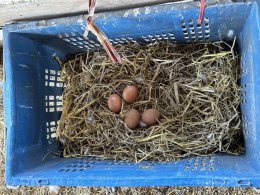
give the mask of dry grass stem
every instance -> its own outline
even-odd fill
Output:
[[[239,80],[240,76],[239,63],[239,57],[234,50],[234,45],[230,46],[222,42],[210,44],[201,44],[181,46],[176,46],[169,43],[158,43],[147,46],[136,44],[131,44],[117,47],[117,50],[122,57],[122,64],[115,64],[107,58],[104,51],[77,55],[61,65],[61,76],[66,85],[63,94],[63,110],[57,132],[58,138],[64,145],[63,156],[68,157],[92,156],[106,159],[123,160],[139,162],[145,160],[171,161],[180,158],[195,155],[206,155],[221,152],[226,152],[232,154],[240,154],[243,150],[243,142],[239,109],[240,99],[240,93]],[[157,108],[163,117],[158,124],[149,127],[139,128],[132,130],[127,128],[123,122],[124,114],[131,108],[137,108],[140,112],[149,108]],[[112,113],[107,106],[107,98],[112,93],[122,94],[123,89],[130,84],[136,85],[139,89],[138,101],[133,104],[123,103],[120,114]]]

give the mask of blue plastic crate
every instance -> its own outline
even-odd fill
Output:
[[[60,146],[55,140],[55,130],[62,110],[61,99],[63,84],[60,80],[59,65],[53,57],[57,56],[64,60],[66,55],[84,52],[87,48],[94,49],[101,47],[93,35],[88,39],[82,38],[85,22],[85,16],[80,16],[38,21],[11,24],[4,27],[4,66],[5,70],[4,91],[4,106],[6,137],[6,184],[11,185],[42,185],[85,186],[190,186],[249,186],[260,187],[260,102],[260,59],[259,5],[257,1],[235,2],[227,0],[217,4],[209,0],[202,25],[197,25],[198,11],[199,2],[177,3],[172,3],[129,10],[108,12],[95,15],[95,20],[98,25],[108,36],[113,44],[139,41],[147,43],[164,40],[170,40],[177,43],[205,42],[223,40],[232,40],[236,35],[241,57],[242,78],[241,76],[242,97],[241,105],[243,129],[245,139],[246,151],[244,155],[238,156],[223,154],[206,157],[189,158],[170,163],[144,162],[138,164],[105,160],[65,158],[57,156],[55,152],[60,151]]]

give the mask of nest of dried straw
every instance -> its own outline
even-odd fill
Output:
[[[93,156],[107,159],[124,160],[139,162],[143,160],[150,160],[169,161],[193,155],[204,155],[219,152],[226,152],[234,154],[238,154],[243,151],[243,147],[239,106],[240,102],[239,71],[239,57],[234,51],[232,46],[221,42],[212,44],[201,44],[182,46],[176,46],[169,43],[158,43],[147,46],[136,44],[131,44],[124,46],[120,46],[116,49],[122,57],[122,64],[113,64],[107,57],[104,51],[77,55],[72,59],[61,65],[61,74],[66,86],[63,93],[63,110],[57,132],[58,138],[64,145],[63,156],[68,157]],[[140,112],[148,108],[155,108],[159,110],[162,116],[160,123],[146,128],[128,129],[123,122],[124,114],[131,108],[137,108]],[[138,86],[139,90],[138,102],[131,104],[123,103],[121,114],[112,113],[107,106],[107,98],[112,93],[122,94],[123,89],[129,84]]]

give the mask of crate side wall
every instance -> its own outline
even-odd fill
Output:
[[[16,33],[8,33],[5,37],[5,46],[10,47],[4,49],[5,63],[4,61],[5,70],[4,93],[5,126],[7,132],[6,149],[6,177],[10,177],[38,166],[42,164],[43,160],[47,160],[50,155],[47,155],[49,151],[59,151],[58,145],[51,133],[51,125],[55,119],[58,121],[61,111],[56,109],[55,112],[49,112],[50,110],[48,103],[50,103],[49,97],[61,96],[62,91],[62,87],[53,88],[49,86],[49,82],[54,82],[56,87],[57,81],[51,81],[50,77],[45,70],[54,70],[58,72],[59,66],[55,60],[53,55],[62,56],[60,52],[52,49]],[[52,106],[56,108],[57,101],[54,98]]]
[[[260,84],[260,55],[259,57],[260,49],[260,29],[259,14],[259,9],[256,5],[252,10],[245,24],[242,32],[240,37],[241,63],[241,103],[242,119],[242,123],[245,141],[246,147],[246,153],[249,158],[251,158],[251,162],[260,170],[260,165],[259,161],[260,157],[259,149],[260,129],[260,107],[258,103],[260,96],[260,92],[259,88]]]

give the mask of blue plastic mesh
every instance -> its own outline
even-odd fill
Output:
[[[260,45],[258,4],[253,1],[235,3],[228,1],[219,4],[207,6],[202,24],[198,25],[196,21],[198,17],[198,3],[194,2],[184,3],[172,3],[129,10],[101,13],[95,15],[95,22],[106,33],[113,44],[123,44],[129,42],[140,42],[148,44],[158,41],[169,40],[177,44],[187,44],[197,42],[209,42],[221,40],[232,40],[237,37],[237,44],[240,49],[242,74],[241,81],[242,92],[241,103],[242,118],[246,149],[245,155],[239,156],[233,156],[225,154],[208,157],[202,157],[190,158],[168,163],[150,162],[144,162],[137,164],[129,162],[98,160],[91,158],[76,159],[72,158],[64,158],[57,155],[61,149],[55,138],[56,129],[62,109],[61,95],[64,86],[60,78],[59,66],[55,58],[65,59],[66,55],[80,53],[88,49],[95,50],[101,46],[93,35],[86,39],[82,37],[86,25],[84,16],[78,16],[55,19],[12,24],[4,27],[4,64],[5,70],[4,93],[4,105],[6,134],[6,181],[8,185],[39,185],[110,186],[160,186],[164,185],[193,186],[211,185],[218,186],[260,186],[259,173],[260,164],[258,151],[259,145],[260,110],[258,105],[260,82],[260,61],[259,57]]]

